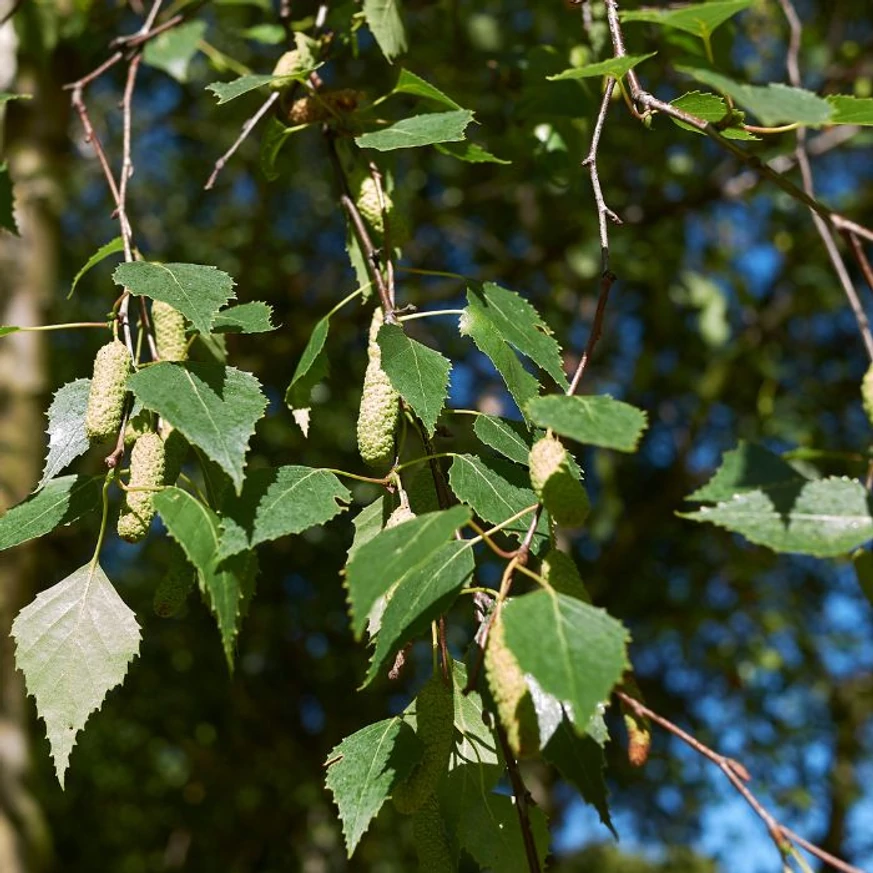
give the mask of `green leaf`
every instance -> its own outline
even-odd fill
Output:
[[[740,441],[736,449],[726,452],[723,456],[721,465],[709,482],[685,498],[691,501],[714,503],[731,500],[736,494],[750,493],[760,489],[789,487],[799,490],[808,479],[781,457],[756,444]]]
[[[777,551],[806,554],[822,557],[834,557],[847,554],[873,537],[873,502],[869,493],[860,482],[846,478],[830,477],[822,480],[808,481],[797,479],[738,494],[728,501],[690,513],[678,513],[681,517],[703,522],[709,522],[744,536],[750,541]]]
[[[460,590],[471,577],[475,566],[470,541],[453,541],[442,546],[401,577],[393,588],[381,619],[381,625],[376,638],[376,645],[363,686],[368,685],[379,673],[387,660],[404,644],[425,631],[436,618],[448,609]],[[414,524],[414,520],[391,530],[402,530],[405,526]],[[378,537],[369,544],[377,542]]]
[[[58,779],[62,787],[71,752],[78,732],[83,728],[91,713],[99,709],[107,692],[123,682],[129,663],[139,652],[140,630],[134,615],[118,594],[100,566],[84,565],[62,581],[37,595],[36,599],[20,612],[13,623],[11,633],[16,642],[16,665],[24,674],[29,694],[35,697],[39,715],[44,720]]]
[[[362,148],[370,148],[381,151],[418,147],[444,142],[461,141],[465,136],[464,131],[473,120],[473,113],[468,110],[425,114],[403,119],[380,130],[366,133],[356,137],[355,142]]]
[[[276,166],[276,162],[280,151],[291,136],[298,131],[294,128],[289,128],[284,125],[276,118],[271,116],[268,120],[261,139],[259,160],[262,173],[268,181],[274,181],[280,176]]]
[[[198,46],[205,34],[207,27],[206,21],[192,20],[162,33],[145,45],[143,59],[149,65],[162,70],[181,83],[188,81],[188,71],[190,62],[198,50]]]
[[[285,394],[285,402],[292,411],[294,417],[304,434],[307,435],[311,392],[315,385],[327,376],[329,369],[329,360],[325,351],[325,345],[329,330],[329,316],[326,316],[317,322],[308,340]]]
[[[823,125],[830,122],[833,109],[827,101],[811,92],[778,83],[771,83],[765,86],[757,86],[739,83],[708,69],[684,66],[676,66],[678,70],[732,98],[740,106],[753,114],[767,127],[794,123],[811,126]]]
[[[728,107],[724,99],[708,92],[693,91],[682,95],[671,102],[673,106],[709,122],[715,123],[723,121],[729,112]],[[760,138],[736,125],[741,123],[738,118],[744,118],[744,113],[733,113],[738,117],[736,121],[732,120],[732,126],[721,129],[721,135],[728,139],[751,141],[756,141]],[[706,135],[700,129],[676,119],[672,119],[676,125],[683,129],[689,130],[702,136]]]
[[[869,126],[873,125],[873,98],[859,98],[847,95],[831,95],[825,98],[832,108],[830,123]]]
[[[530,359],[548,373],[560,387],[566,388],[568,384],[563,368],[560,347],[553,337],[551,328],[544,322],[534,307],[516,292],[510,291],[490,282],[468,288],[468,306],[477,308],[491,323],[504,341],[512,345],[516,350]]]
[[[450,487],[460,501],[470,506],[479,517],[492,524],[499,524],[524,509],[538,504],[538,498],[530,487],[527,471],[497,459],[484,460],[472,455],[458,455],[453,459],[449,474]],[[533,510],[502,529],[504,533],[522,540],[526,534],[533,518]],[[549,535],[548,521],[544,514],[539,522],[534,543],[535,550],[548,541]]]
[[[494,733],[484,716],[484,708],[481,695],[475,690],[464,693],[468,680],[467,670],[464,664],[458,661],[453,661],[453,683],[455,726],[459,736],[449,764],[450,771],[469,762],[477,762],[484,765],[501,764],[496,769],[499,774],[502,769],[502,760]]]
[[[71,298],[80,280],[88,271],[108,257],[124,249],[124,243],[122,237],[118,236],[98,249],[88,260],[75,276],[68,294],[67,299]]]
[[[666,9],[648,9],[632,11],[622,11],[619,18],[623,22],[647,22],[682,30],[708,41],[715,29],[730,18],[752,5],[755,0],[711,0],[707,2]]]
[[[222,105],[261,87],[272,81],[274,77],[270,74],[248,74],[240,77],[230,82],[214,82],[206,86],[206,89],[212,91],[218,98],[218,105]]]
[[[439,792],[446,820],[453,826],[459,845],[470,854],[480,868],[505,873],[528,873],[529,869],[517,811],[513,799],[507,795],[494,793],[491,789],[501,769],[490,765],[481,765],[473,763],[457,768],[448,774]],[[545,869],[545,859],[550,844],[546,816],[538,806],[529,805],[529,818],[541,869]]]
[[[629,71],[642,62],[656,55],[656,51],[648,54],[638,55],[628,55],[608,59],[604,61],[566,70],[558,74],[545,77],[550,81],[560,81],[609,76],[617,79],[624,76]]]
[[[140,261],[118,265],[113,275],[115,283],[124,286],[134,295],[142,295],[168,303],[188,318],[196,330],[203,334],[210,333],[219,310],[235,297],[233,290],[233,279],[226,273],[213,266],[175,263],[165,264],[154,262]]]
[[[197,571],[201,592],[205,595],[216,618],[228,666],[232,670],[235,644],[244,603],[253,589],[256,566],[253,553],[238,555],[219,565],[220,519],[214,512],[188,493],[175,487],[168,487],[154,496],[155,506],[170,534],[179,544]]]
[[[441,354],[408,337],[400,325],[383,325],[378,332],[377,341],[381,351],[381,365],[394,387],[421,420],[428,436],[433,434],[437,420],[445,405],[451,362]]]
[[[281,25],[264,23],[252,26],[243,30],[242,35],[244,38],[259,42],[268,45],[281,45],[285,40],[286,35],[284,29]]]
[[[361,546],[373,539],[383,528],[386,515],[386,509],[387,495],[384,495],[362,509],[352,520],[355,531],[352,544],[349,549],[347,557],[347,564],[351,561]]]
[[[49,445],[42,476],[38,489],[52,479],[70,463],[88,450],[90,443],[85,431],[84,423],[90,388],[90,379],[83,378],[69,382],[56,392],[47,413],[48,425]]]
[[[466,141],[458,143],[435,144],[435,149],[441,153],[455,158],[467,163],[493,163],[505,165],[512,164],[510,160],[502,159],[489,152],[481,146],[473,142]]]
[[[101,504],[104,476],[91,477],[71,475],[48,481],[40,490],[9,510],[0,517],[0,551],[49,533],[58,526],[70,524],[86,514],[95,510]]]
[[[346,738],[329,753],[326,765],[327,769],[325,783],[333,795],[342,823],[348,857],[352,856],[360,840],[394,788],[408,776],[422,755],[421,744],[412,728],[399,716],[369,725]]]
[[[8,169],[6,162],[0,164],[0,227],[7,230],[18,237],[18,229],[13,210],[13,202],[14,198],[12,181]]]
[[[437,88],[422,78],[408,70],[401,69],[397,82],[391,94],[405,93],[432,100],[451,109],[462,110],[461,106]]]
[[[211,333],[240,333],[249,334],[269,332],[278,329],[272,323],[273,308],[263,301],[254,301],[247,303],[229,307],[216,314]]]
[[[472,516],[466,507],[456,506],[448,510],[425,514],[395,527],[382,531],[360,547],[347,567],[347,582],[352,626],[356,639],[360,639],[367,623],[368,614],[376,601],[408,573],[427,560]]]
[[[161,362],[140,370],[129,378],[128,385],[145,407],[158,413],[217,464],[230,476],[238,493],[242,490],[244,464],[249,441],[254,432],[256,422],[263,416],[267,403],[258,381],[252,374],[218,364],[189,362],[183,363]]]
[[[634,452],[641,436],[647,425],[646,413],[633,406],[605,395],[564,396],[552,395],[532,399],[526,407],[531,420],[541,427],[550,428],[558,434],[582,443],[627,452]]]
[[[583,799],[597,810],[601,821],[618,840],[618,835],[612,822],[608,804],[608,791],[604,776],[606,762],[603,749],[591,736],[577,734],[568,720],[563,719],[543,750],[543,758],[555,767],[566,781],[576,787]]]
[[[17,326],[0,326],[0,337],[12,334],[20,331],[22,329]]]
[[[364,14],[368,25],[385,58],[390,62],[396,57],[407,50],[407,41],[403,23],[400,13],[400,5],[399,0],[364,0],[363,5]]]
[[[351,494],[330,471],[299,466],[287,466],[279,468],[255,470],[246,477],[240,497],[228,497],[222,508],[222,536],[219,559],[248,550],[262,543],[301,532],[326,522],[347,508],[341,504],[351,501]]]
[[[527,467],[532,443],[529,433],[523,424],[494,416],[482,414],[476,416],[474,424],[474,432],[481,441],[510,460]]]
[[[7,101],[24,99],[27,100],[32,99],[32,95],[28,94],[21,94],[5,92],[0,92],[0,106],[4,105]]]
[[[481,306],[475,301],[471,301],[460,320],[460,334],[471,338],[479,350],[490,359],[503,379],[510,393],[524,416],[527,403],[539,393],[539,384],[537,379],[525,370],[516,353],[502,337]]]
[[[546,591],[540,591],[512,599],[504,608],[503,615],[506,641],[523,671],[532,675],[544,691],[567,703],[571,710],[570,714],[578,732],[584,732],[598,708],[598,704],[607,698],[628,665],[626,647],[628,636],[623,626],[604,611],[571,597]]]

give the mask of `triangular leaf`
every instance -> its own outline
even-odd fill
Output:
[[[558,74],[545,77],[550,81],[558,81],[607,76],[615,78],[620,78],[640,63],[654,56],[657,53],[653,52],[642,55],[627,55],[611,58],[604,61],[566,70]]]
[[[86,514],[95,510],[100,505],[104,476],[91,477],[71,475],[49,481],[40,490],[9,510],[0,517],[0,551],[49,533],[58,526],[70,524]]]
[[[380,130],[366,133],[356,137],[355,142],[362,148],[369,148],[382,151],[425,146],[443,142],[462,141],[466,127],[473,121],[473,112],[468,110],[459,110],[446,112],[425,114],[403,119]]]
[[[484,460],[472,455],[458,455],[453,460],[449,473],[449,479],[452,490],[461,502],[469,505],[480,518],[492,524],[500,524],[528,507],[537,506],[539,499],[530,487],[527,472],[497,459]],[[522,540],[529,529],[533,516],[533,510],[502,529],[504,533]],[[544,513],[539,522],[534,542],[534,550],[538,551],[549,539],[549,527],[547,518]]]
[[[470,519],[470,511],[466,507],[456,506],[448,510],[425,514],[395,527],[383,530],[357,550],[353,559],[347,566],[347,581],[352,627],[357,639],[361,638],[370,611],[375,602],[401,579],[445,544],[458,528]]]
[[[351,501],[351,494],[332,472],[300,466],[287,466],[274,469],[262,469],[254,471],[247,476],[240,496],[228,498],[222,508],[222,537],[219,559],[248,550],[262,543],[302,532],[312,527],[324,524],[345,509],[341,504]]]
[[[348,858],[352,856],[361,838],[395,787],[408,776],[421,756],[422,747],[413,729],[398,716],[368,726],[349,736],[331,751],[328,757],[325,784],[333,795],[342,822]]]
[[[168,303],[188,318],[196,330],[203,334],[210,333],[219,310],[235,297],[233,290],[233,279],[226,273],[213,266],[190,264],[137,261],[119,265],[113,275],[115,283],[123,286],[134,295],[142,295]]]
[[[569,704],[577,731],[584,732],[602,700],[606,699],[628,665],[626,647],[628,636],[623,626],[604,611],[571,597],[546,591],[540,591],[512,599],[505,607],[502,614],[506,641],[523,671],[532,675],[544,691]]]
[[[399,325],[383,325],[378,332],[377,341],[381,351],[381,365],[394,387],[421,420],[428,435],[432,435],[438,418],[445,404],[451,362],[441,354],[408,337]]]
[[[16,665],[24,673],[29,694],[35,696],[38,712],[45,722],[57,774],[62,787],[69,759],[78,731],[82,729],[91,713],[99,709],[107,692],[123,682],[129,663],[139,652],[140,630],[134,615],[118,594],[100,566],[95,564],[81,567],[65,579],[37,596],[35,600],[20,612],[13,623],[11,632],[16,642]]]
[[[712,523],[742,535],[752,542],[778,551],[813,555],[819,557],[834,557],[847,554],[873,537],[873,498],[860,482],[846,478],[830,477],[822,480],[806,481],[799,477],[793,480],[738,494],[728,501],[690,513],[680,513],[681,517],[697,521]]]
[[[55,394],[47,413],[48,423],[49,446],[39,488],[52,479],[70,463],[88,450],[90,443],[85,431],[85,418],[90,388],[90,379],[83,378],[72,381],[61,387]]]
[[[714,123],[723,122],[729,111],[725,100],[717,95],[705,92],[693,91],[682,95],[671,102],[673,106],[699,118]],[[731,125],[727,127],[720,127],[720,134],[726,138],[738,140],[755,141],[760,138],[738,126],[744,117],[744,113],[733,111],[731,118]],[[683,129],[691,131],[700,135],[705,135],[700,129],[674,118],[673,122]]]
[[[532,305],[517,293],[503,288],[493,283],[487,282],[480,286],[469,287],[467,296],[469,308],[477,310],[490,321],[502,339],[512,345],[517,351],[526,356],[549,374],[562,389],[568,385],[563,369],[560,345],[553,338],[552,331]]]
[[[174,27],[146,43],[143,55],[144,61],[151,66],[162,70],[181,83],[187,82],[189,64],[196,53],[207,28],[206,22],[201,20],[193,20]]]
[[[497,157],[478,144],[470,141],[462,141],[464,142],[435,144],[435,149],[439,152],[467,163],[493,163],[505,165],[510,165],[511,161]]]
[[[527,411],[532,421],[541,427],[550,428],[558,434],[582,443],[627,452],[634,452],[647,423],[646,413],[633,406],[605,395],[564,396],[550,395],[532,399],[527,406]]]
[[[532,443],[528,432],[522,423],[488,415],[482,414],[476,416],[474,424],[474,432],[482,442],[514,462],[522,465],[527,466]]]
[[[682,30],[708,41],[715,29],[730,18],[752,5],[755,0],[710,0],[708,2],[679,6],[674,8],[621,11],[620,16],[621,22],[632,22],[636,21],[653,23]]]
[[[402,18],[400,14],[400,5],[399,0],[364,0],[363,5],[364,16],[371,31],[385,58],[390,62],[396,57],[407,50],[407,40]]]
[[[408,70],[401,69],[397,82],[392,91],[393,94],[405,93],[432,100],[454,110],[462,110],[461,106],[437,88],[422,78]]]
[[[143,369],[131,376],[127,384],[144,406],[158,413],[224,470],[233,480],[237,493],[241,492],[246,451],[257,421],[263,416],[267,403],[257,379],[249,373],[217,364],[161,362]]]
[[[422,632],[451,605],[460,590],[473,574],[474,561],[470,542],[454,541],[444,545],[402,576],[393,588],[381,619],[381,626],[376,639],[376,647],[363,685],[367,685],[376,677],[389,657],[407,642]],[[391,530],[402,530],[404,524]]]

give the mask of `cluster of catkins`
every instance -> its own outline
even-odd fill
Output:
[[[130,418],[124,433],[125,445],[131,445],[128,485],[120,511],[117,526],[119,536],[129,542],[138,542],[144,538],[155,515],[154,494],[166,485],[174,484],[179,475],[188,446],[181,434],[166,423],[156,433],[153,415],[144,411]],[[85,420],[86,433],[90,441],[101,444],[117,438],[123,421],[128,394],[127,381],[132,369],[131,357],[124,343],[116,338],[99,349],[95,357]],[[184,317],[170,305],[156,300],[152,307],[152,320],[157,351],[161,360],[180,361],[188,357]]]

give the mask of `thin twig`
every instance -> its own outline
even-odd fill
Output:
[[[718,766],[767,827],[770,835],[783,857],[790,848],[788,842],[793,842],[811,854],[843,873],[865,873],[860,869],[839,859],[797,835],[792,830],[781,824],[768,812],[745,784],[751,781],[750,774],[741,762],[718,753],[669,720],[650,709],[640,701],[619,689],[615,695],[639,716],[644,717],[663,728],[684,742],[698,753]]]
[[[610,292],[616,277],[610,272],[605,272],[602,277],[599,296],[591,329],[585,349],[566,392],[568,396],[574,394],[578,388],[602,332],[603,319]]]
[[[204,190],[209,190],[213,187],[218,176],[228,161],[232,157],[264,115],[268,112],[271,106],[280,98],[280,93],[274,90],[255,113],[243,124],[239,136],[224,154],[216,160],[213,170],[204,186]]]
[[[868,319],[838,247],[832,229],[818,213],[813,211],[812,217],[816,229],[824,245],[832,265],[855,317],[863,341],[871,361],[873,361],[873,336]],[[789,25],[790,35],[786,62],[790,83],[793,87],[800,88],[802,84],[800,75],[799,56],[802,33],[802,23],[791,0],[778,0]],[[815,197],[813,173],[806,146],[806,130],[802,127],[796,131],[796,142],[795,155],[802,179],[804,192],[811,198]]]

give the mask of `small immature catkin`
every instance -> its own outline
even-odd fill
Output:
[[[871,364],[862,380],[862,399],[863,407],[869,421],[873,424],[873,364]]]
[[[185,319],[179,311],[163,301],[155,300],[152,306],[151,314],[158,354],[161,360],[168,361],[183,361],[187,359],[187,342],[185,334]]]
[[[415,813],[413,817],[413,838],[419,862],[418,873],[456,873],[457,864],[447,836],[437,797],[432,792]]]
[[[420,691],[416,700],[416,732],[423,745],[422,758],[408,778],[394,789],[392,799],[399,812],[406,814],[414,813],[436,789],[447,770],[454,739],[454,696],[452,688],[445,684],[441,675],[435,673]]]
[[[165,468],[165,446],[160,436],[155,433],[146,433],[137,440],[131,452],[129,482],[127,487],[156,489],[164,484]],[[126,491],[119,517],[117,529],[120,537],[129,542],[138,542],[145,537],[155,513],[153,490]]]
[[[382,312],[377,308],[371,324],[368,351],[369,361],[365,374],[357,427],[358,448],[362,458],[369,465],[379,467],[390,465],[394,459],[395,445],[395,433],[399,416],[399,396],[381,366],[381,353],[375,337],[382,323]]]
[[[362,216],[380,239],[384,232],[384,217],[379,195],[379,191],[375,181],[371,175],[367,174],[362,176],[357,187],[356,198],[356,205]],[[390,212],[393,204],[388,194],[383,190],[385,213]]]
[[[93,441],[101,441],[113,438],[117,435],[122,419],[126,389],[126,381],[131,369],[131,359],[126,347],[123,343],[116,339],[102,347],[95,356],[93,374],[89,394],[85,422],[85,427],[88,438]]]
[[[542,561],[540,573],[547,583],[559,593],[570,596],[587,603],[591,603],[591,598],[581,578],[576,564],[570,556],[556,548],[552,548],[545,556]]]
[[[528,757],[538,753],[540,742],[539,728],[533,699],[523,673],[515,657],[506,644],[502,619],[499,614],[494,620],[488,633],[487,642],[484,658],[485,675],[501,722],[506,732],[508,742],[516,757]]]
[[[361,98],[361,92],[351,89],[341,89],[334,91],[321,91],[318,96],[309,95],[299,98],[292,103],[287,112],[288,123],[292,126],[329,121],[340,115],[355,111]]]
[[[156,587],[153,602],[154,613],[160,617],[168,618],[178,613],[194,586],[195,582],[195,573],[181,548],[174,545],[167,570]]]
[[[575,527],[583,524],[589,512],[590,504],[586,490],[571,470],[568,453],[560,441],[552,437],[543,437],[534,444],[529,455],[530,478],[533,489],[557,523],[564,526]]]

